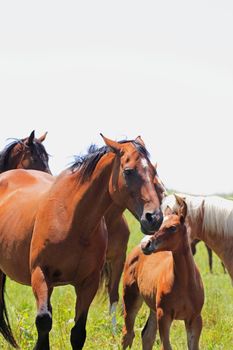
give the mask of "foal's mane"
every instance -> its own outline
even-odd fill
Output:
[[[8,170],[8,165],[11,153],[17,144],[21,144],[26,146],[24,147],[28,147],[24,144],[25,137],[24,139],[11,139],[14,140],[4,147],[4,148],[0,153],[0,173],[4,171]],[[48,161],[49,156],[45,148],[41,142],[36,141],[36,139],[34,139],[33,143],[29,146],[33,151],[39,159]]]
[[[103,146],[99,148],[94,144],[93,144],[89,146],[88,151],[86,155],[76,156],[75,155],[75,159],[74,163],[70,166],[71,171],[74,172],[79,171],[80,176],[79,181],[82,183],[89,179],[90,177],[93,173],[100,159],[106,154],[110,152],[111,152],[111,148],[107,146]],[[149,153],[145,147],[140,143],[134,140],[120,140],[122,141],[118,141],[118,143],[127,143],[131,142],[135,147],[145,158],[149,159]]]

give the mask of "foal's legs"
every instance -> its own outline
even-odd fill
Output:
[[[142,349],[145,350],[152,350],[153,346],[156,336],[157,326],[157,322],[156,313],[152,310],[150,310],[150,314],[146,323],[142,331]]]
[[[172,349],[169,338],[170,328],[172,321],[171,317],[168,315],[164,315],[162,309],[158,308],[157,311],[157,317],[159,329],[160,336],[161,342],[162,343],[161,350],[172,350]]]
[[[202,320],[201,315],[200,315],[190,322],[186,320],[185,323],[187,335],[188,349],[191,350],[199,350],[199,340],[202,328]]]
[[[89,276],[82,285],[76,285],[75,289],[77,297],[76,301],[75,320],[75,325],[72,329],[70,339],[73,350],[81,350],[84,345],[86,337],[86,324],[88,312],[91,303],[97,291],[99,285],[100,273],[99,269]]]
[[[136,316],[142,304],[143,300],[135,283],[131,284],[133,285],[128,285],[124,286],[123,294],[124,314],[124,320],[123,335],[122,344],[123,350],[128,348],[127,347],[131,347],[135,335],[133,330]]]
[[[38,335],[37,343],[34,350],[50,350],[49,341],[49,333],[52,327],[52,308],[50,303],[50,299],[53,289],[49,287],[46,281],[45,276],[41,268],[38,265],[32,273],[31,281],[33,292],[35,296],[37,303],[37,309],[36,324]]]

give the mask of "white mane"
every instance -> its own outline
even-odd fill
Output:
[[[213,234],[227,236],[233,235],[233,201],[225,199],[221,197],[215,196],[194,196],[183,194],[177,194],[184,199],[187,205],[188,212],[191,222],[195,220],[200,212],[203,205],[204,212],[204,216],[202,226],[203,231],[208,231]],[[169,196],[165,197],[162,205],[162,211],[168,206],[173,210],[177,211],[178,207],[174,194]]]

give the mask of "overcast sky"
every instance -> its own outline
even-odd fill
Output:
[[[0,147],[5,147],[7,137],[25,137],[35,128],[37,137],[48,130],[45,146],[51,156],[50,165],[54,174],[60,173],[73,159],[73,155],[84,152],[91,143],[103,144],[99,132],[115,140],[142,136],[151,154],[152,161],[157,162],[160,176],[166,186],[184,192],[203,194],[233,192],[233,2],[221,0],[171,1],[100,1],[0,1]]]

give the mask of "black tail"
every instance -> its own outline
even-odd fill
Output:
[[[111,268],[111,263],[110,263],[106,261],[102,269],[100,278],[99,287],[97,292],[100,298],[101,297],[102,299],[106,299],[111,282],[111,277],[112,273]]]
[[[4,337],[13,347],[18,348],[18,346],[15,340],[11,330],[7,313],[4,297],[5,284],[6,280],[6,276],[1,270],[0,272],[0,331]]]

